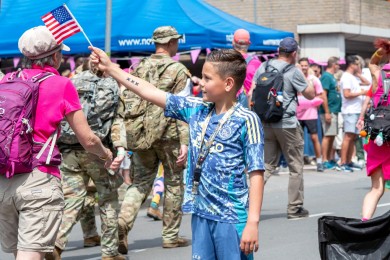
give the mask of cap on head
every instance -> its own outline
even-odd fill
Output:
[[[285,52],[286,53],[291,53],[295,51],[299,50],[299,46],[295,39],[291,37],[287,37],[283,39],[282,40],[279,44],[279,51]]]
[[[390,63],[386,63],[388,64],[383,65],[382,70],[390,71]]]
[[[239,29],[235,31],[233,39],[234,43],[244,45],[249,45],[251,44],[250,39],[250,35],[248,31],[244,29]]]
[[[24,32],[22,36],[19,39],[18,43],[18,47],[21,53],[28,58],[34,60],[43,58],[51,55],[56,52],[60,50],[68,51],[71,49],[63,43],[58,44],[49,30],[44,26],[38,26],[30,29]]]
[[[152,40],[152,41],[156,43],[164,44],[168,43],[171,39],[178,39],[183,37],[183,35],[178,34],[177,30],[174,27],[170,26],[163,26],[156,28],[153,33]]]

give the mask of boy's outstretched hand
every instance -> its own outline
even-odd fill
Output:
[[[257,252],[259,247],[258,238],[258,223],[256,222],[247,222],[243,232],[240,244],[240,248],[242,252],[246,255],[248,255],[253,252]]]
[[[90,60],[91,62],[91,66],[92,68],[96,68],[101,71],[106,72],[108,71],[111,66],[113,66],[113,64],[110,59],[104,51],[100,49],[95,47],[89,46],[89,50],[91,50]]]

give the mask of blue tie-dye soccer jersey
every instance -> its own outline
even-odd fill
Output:
[[[247,216],[249,192],[245,170],[249,173],[256,170],[264,171],[264,142],[263,131],[260,120],[257,115],[238,104],[236,109],[215,138],[208,155],[203,163],[198,195],[192,195],[193,173],[197,160],[201,143],[202,124],[213,107],[213,103],[204,103],[201,98],[183,97],[168,94],[166,103],[165,116],[181,120],[189,124],[190,136],[186,185],[186,190],[184,195],[183,212],[192,213],[205,218],[226,223],[239,223],[246,222]],[[204,141],[208,140],[216,128],[223,114],[218,115],[214,113],[211,118],[205,134]]]

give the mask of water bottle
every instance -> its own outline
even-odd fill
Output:
[[[277,100],[282,103],[283,103],[283,92],[279,91],[277,93]]]

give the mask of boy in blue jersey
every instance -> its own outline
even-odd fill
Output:
[[[211,52],[207,57],[202,72],[202,79],[200,83],[203,94],[202,98],[176,96],[159,90],[149,83],[133,76],[127,74],[113,65],[102,50],[90,47],[92,51],[91,58],[92,63],[100,70],[106,72],[126,87],[143,98],[165,109],[165,115],[188,122],[190,130],[190,142],[189,146],[187,184],[184,198],[183,211],[192,213],[192,259],[253,259],[253,251],[258,251],[258,227],[262,202],[264,184],[263,179],[264,166],[263,157],[263,131],[259,118],[253,112],[249,111],[236,102],[236,94],[242,85],[245,78],[246,63],[241,54],[234,50],[221,50]],[[245,172],[249,173],[250,185],[250,190],[247,185]]]

